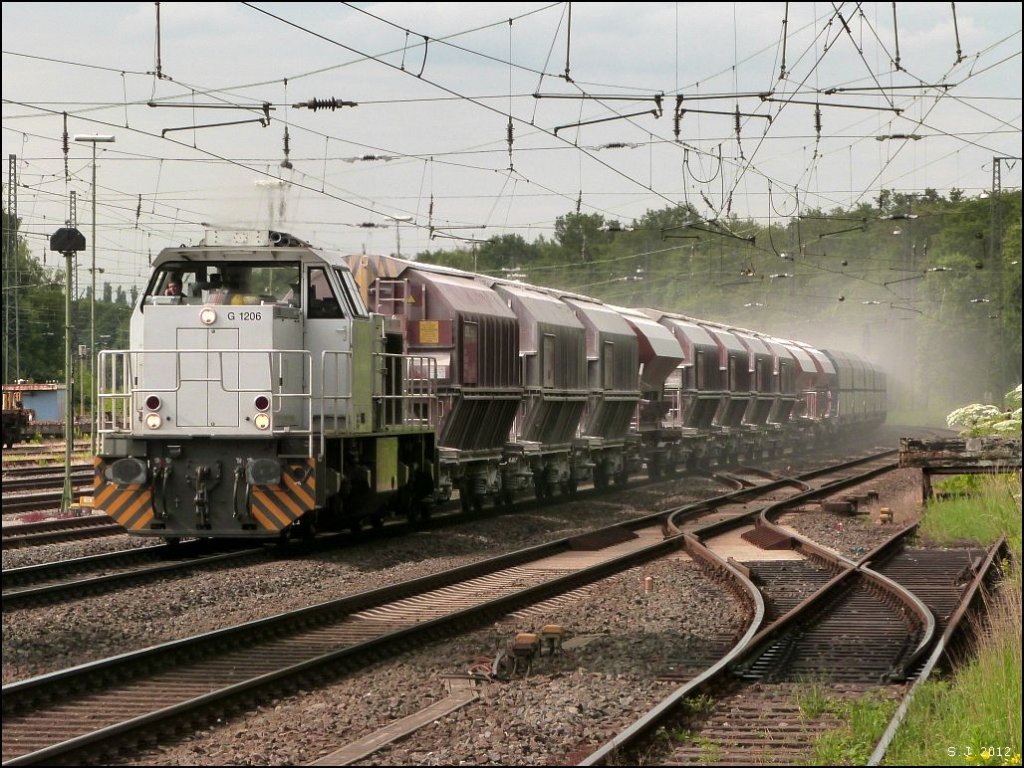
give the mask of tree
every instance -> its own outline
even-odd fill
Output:
[[[555,219],[555,240],[571,260],[584,263],[598,259],[611,239],[611,236],[607,228],[608,222],[599,214],[588,214],[570,213]]]
[[[20,232],[20,220],[16,220],[3,209],[3,299],[6,306],[17,307],[16,317],[11,318],[11,327],[5,329],[4,342],[5,370],[12,379],[18,373],[22,378],[34,380],[64,379],[63,350],[63,274],[58,270],[49,270],[32,256],[27,242]]]
[[[20,232],[20,221],[13,221],[4,209],[3,214],[4,233],[13,232],[16,248],[8,259],[9,240],[4,237],[3,292],[5,304],[17,293],[18,301],[17,326],[17,366],[12,365],[8,368],[13,379],[15,367],[20,369],[21,378],[39,382],[65,379],[64,342],[65,308],[65,273],[61,267],[49,269],[30,253],[29,246]],[[104,287],[104,301],[96,302],[96,326],[97,344],[105,348],[127,348],[128,326],[131,310],[125,299],[122,303],[113,303],[113,288],[108,282]],[[84,297],[73,302],[71,323],[74,343],[88,343],[91,290],[87,285]],[[4,354],[6,363],[14,358],[14,345],[7,346],[14,338],[14,327],[5,335]],[[123,298],[124,290],[119,288],[119,299]],[[89,382],[80,382],[88,389]]]

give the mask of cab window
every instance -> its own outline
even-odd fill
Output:
[[[231,261],[207,262],[184,261],[166,263],[155,271],[142,301],[143,305],[158,304],[273,304],[298,306],[300,266],[296,263],[279,263]]]
[[[358,288],[351,272],[346,269],[335,268],[335,272],[338,277],[340,284],[345,295],[346,305],[354,317],[368,317],[369,313],[363,301]]]
[[[344,317],[341,305],[330,283],[326,270],[322,267],[314,267],[309,269],[307,276],[308,280],[307,297],[307,316],[312,319],[340,319]]]

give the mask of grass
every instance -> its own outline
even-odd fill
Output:
[[[815,744],[811,765],[861,765],[865,764],[875,745],[881,737],[898,705],[880,691],[868,693],[855,699],[845,699],[826,698],[822,711],[831,711],[843,724],[841,728],[822,733]],[[813,697],[816,704],[819,697]]]
[[[922,686],[886,758],[886,765],[1019,765],[1021,758],[1021,607],[1020,570],[1005,580],[990,608],[990,632],[982,635],[975,658],[959,669],[950,680],[930,681]]]
[[[976,482],[969,483],[977,493],[968,498],[956,498],[930,504],[922,522],[920,534],[929,541],[942,546],[970,541],[987,547],[1002,535],[1006,535],[1011,551],[1019,563],[1021,559],[1021,507],[1020,486],[1015,474],[975,477]],[[964,482],[956,478],[950,478],[955,490]],[[939,485],[939,490],[946,486]]]
[[[832,709],[834,703],[832,698],[827,694],[827,690],[822,684],[811,682],[802,686],[797,696],[797,703],[804,717],[811,720],[818,718]]]
[[[1006,534],[1013,560],[1005,565],[1003,579],[988,603],[988,631],[980,632],[975,656],[947,680],[930,680],[920,687],[902,726],[885,759],[887,765],[1020,765],[1022,738],[1022,681],[1021,512],[1021,491],[1016,476],[984,477],[978,497],[933,503],[926,512],[921,534],[940,544],[970,540],[986,546]]]

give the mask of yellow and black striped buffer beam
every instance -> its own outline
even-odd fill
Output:
[[[283,529],[316,506],[316,474],[315,459],[310,458],[289,461],[283,470],[280,484],[253,486],[250,497],[250,511],[254,520],[263,528],[274,531]]]
[[[94,460],[95,472],[93,498],[93,507],[104,512],[115,521],[130,530],[138,530],[146,527],[154,518],[151,488],[149,484],[135,484],[125,485],[109,482],[104,475],[105,461],[97,456]]]

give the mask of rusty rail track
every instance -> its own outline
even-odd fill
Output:
[[[691,545],[684,536],[664,537],[666,513],[659,513],[594,532],[530,548],[449,571],[273,617],[153,647],[3,686],[3,758],[6,765],[89,760],[136,740],[150,741],[160,730],[173,730],[264,699],[269,691],[292,690],[364,666],[368,661],[421,645],[424,641],[483,625],[510,613]],[[579,567],[539,562],[582,550],[603,551],[596,564]],[[751,513],[746,508],[754,490],[747,488],[738,502],[731,493],[719,498],[737,503],[736,519],[747,519]],[[698,517],[721,514],[706,501],[691,506],[688,525],[696,525]],[[785,478],[766,484],[762,492],[771,496],[799,481]],[[712,555],[701,555],[716,571],[731,567]],[[873,463],[877,473],[879,457],[860,459],[859,464]]]
[[[1005,536],[993,545],[983,557],[979,556],[964,573],[973,572],[973,577],[966,586],[960,599],[952,611],[941,620],[945,627],[942,635],[918,672],[912,686],[906,693],[883,734],[868,760],[866,765],[877,765],[881,763],[899,728],[920,685],[924,683],[935,669],[944,659],[948,659],[957,643],[969,633],[963,630],[969,617],[981,609],[982,595],[987,582],[998,567],[998,561],[1010,555]],[[935,589],[935,584],[921,584],[919,590],[931,592]],[[941,595],[930,596],[929,604],[940,601]],[[917,569],[912,567],[910,578],[918,578]]]
[[[764,585],[770,623],[754,635],[728,667],[721,665],[683,684],[637,722],[585,758],[580,765],[628,764],[638,756],[665,764],[795,762],[814,760],[811,751],[818,733],[837,724],[827,710],[805,713],[801,701],[809,686],[820,686],[827,696],[840,699],[858,696],[872,690],[894,698],[902,693],[905,681],[919,674],[927,653],[943,631],[948,638],[955,629],[948,617],[957,616],[967,595],[961,587],[971,579],[974,584],[990,571],[992,555],[976,549],[932,551],[905,547],[916,526],[909,526],[854,563],[773,524],[784,505],[778,505],[759,514],[753,539],[764,545],[786,541],[810,558],[803,564],[751,563],[743,570]],[[714,524],[689,535],[693,548],[704,547],[701,538],[720,532],[725,524]],[[702,695],[714,689],[713,703]]]
[[[37,522],[10,524],[2,527],[2,549],[10,549],[47,544],[76,539],[91,538],[121,534],[125,533],[125,529],[105,515],[93,515],[46,520]]]
[[[77,600],[83,597],[209,567],[236,566],[259,559],[272,558],[266,547],[248,548],[230,551],[203,541],[192,541],[176,546],[164,544],[4,570],[2,599],[3,611],[67,599]]]
[[[5,494],[15,491],[57,488],[63,488],[65,474],[63,468],[55,471],[52,467],[40,468],[22,468],[4,471],[3,489]],[[94,476],[94,471],[92,467],[87,465],[73,465],[71,473],[72,482],[75,487],[81,489],[91,484]],[[5,498],[2,505],[6,508],[9,499]],[[8,497],[12,500],[17,497]]]

